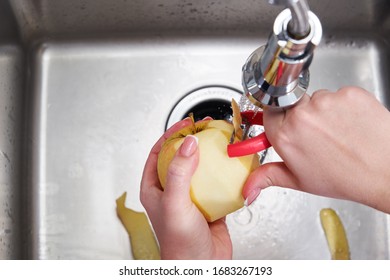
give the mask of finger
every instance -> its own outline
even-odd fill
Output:
[[[161,195],[162,191],[162,187],[161,187],[157,173],[157,166],[158,154],[154,153],[150,153],[144,168],[140,186],[140,200],[143,206],[148,209],[151,204],[154,204],[154,201],[159,200],[159,196]]]
[[[321,89],[314,91],[311,95],[312,98],[317,95],[321,95],[323,94],[330,93],[330,91],[326,89]]]
[[[216,253],[218,258],[222,258],[231,259],[232,257],[232,244],[225,218],[221,218],[221,219],[215,221],[209,224],[210,231],[215,245],[215,248],[219,250]]]
[[[147,198],[152,196],[158,196],[162,189],[159,181],[157,173],[157,169],[158,153],[160,152],[162,144],[174,133],[187,126],[192,123],[191,118],[186,118],[176,123],[165,132],[155,144],[151,150],[144,167],[141,183],[140,195],[141,201],[146,201]]]
[[[278,110],[267,108],[265,108],[263,115],[263,121],[266,135],[273,146],[277,138],[278,133],[283,126],[288,120],[288,115],[293,113],[293,112],[298,110],[302,107],[307,105],[310,101],[310,95],[304,94],[300,101],[292,107],[285,110]]]
[[[268,163],[258,167],[255,171],[251,173],[244,185],[242,193],[243,196],[246,200],[246,206],[250,205],[256,198],[262,190],[270,186],[277,186],[294,189],[299,189],[298,181],[283,162],[275,162],[273,163]]]
[[[212,234],[216,236],[220,236],[222,237],[223,235],[228,234],[227,230],[226,217],[223,217],[213,222],[209,223],[209,227]]]
[[[166,181],[165,192],[164,196],[168,199],[173,203],[186,203],[191,202],[190,195],[189,196],[190,191],[191,179],[195,171],[199,161],[198,142],[197,138],[192,135],[188,135],[184,140],[182,144],[176,153],[169,166]]]
[[[162,144],[174,133],[187,126],[191,124],[192,124],[192,120],[188,117],[178,122],[173,125],[168,129],[165,132],[156,143],[153,147],[151,151],[151,153],[158,154],[161,149]]]
[[[157,174],[157,167],[158,153],[160,152],[162,144],[174,133],[187,126],[192,122],[190,118],[186,118],[176,123],[165,132],[155,144],[151,150],[146,162],[143,173],[142,180],[144,184],[140,185],[151,185],[155,184],[156,179],[158,180],[157,176],[149,176],[152,174]]]

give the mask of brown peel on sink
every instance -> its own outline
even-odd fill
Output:
[[[135,211],[131,209],[125,207],[126,191],[123,195],[116,200],[116,207],[117,214],[125,228],[129,236],[131,244],[131,248],[134,259],[143,260],[156,260],[160,259],[160,254],[158,245],[153,232],[151,228],[147,217],[145,213]]]
[[[329,208],[325,208],[320,211],[320,217],[322,226],[326,236],[330,252],[333,260],[350,260],[350,254],[348,242],[345,230],[343,225],[338,215],[333,209]]]

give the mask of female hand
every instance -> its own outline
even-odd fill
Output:
[[[232,259],[232,245],[224,218],[211,223],[208,223],[192,201],[190,197],[190,184],[191,178],[197,166],[199,158],[199,154],[196,137],[192,136],[187,136],[182,145],[178,150],[169,167],[168,172],[166,186],[163,191],[157,175],[157,158],[163,142],[173,133],[190,124],[191,119],[186,119],[177,123],[164,134],[153,147],[147,160],[144,170],[141,185],[140,199],[148,214],[160,245],[161,259]]]
[[[315,92],[312,97],[306,96],[294,107],[284,112],[276,112],[269,110],[264,111],[264,124],[267,137],[284,162],[266,164],[260,167],[251,174],[246,183],[243,190],[243,196],[248,199],[249,204],[254,200],[261,190],[269,186],[281,186],[319,195],[350,200],[365,204],[390,214],[390,113],[372,94],[360,88],[352,87],[347,87],[334,92],[323,90]]]

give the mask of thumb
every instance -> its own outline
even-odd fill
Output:
[[[190,200],[190,195],[189,197],[190,189],[191,179],[197,167],[199,160],[198,143],[198,139],[192,135],[187,135],[182,144],[177,151],[168,168],[168,171],[166,179],[166,184],[164,192],[167,197],[172,201],[176,203],[185,202],[185,200]]]
[[[258,196],[262,190],[270,186],[279,186],[294,189],[299,189],[298,182],[297,178],[295,177],[283,162],[275,162],[262,165],[250,174],[244,185],[242,193],[243,196],[246,200],[246,205],[249,206]]]

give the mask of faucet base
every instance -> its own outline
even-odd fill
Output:
[[[243,67],[242,76],[242,84],[246,97],[256,106],[261,108],[266,107],[274,109],[286,109],[295,105],[303,96],[306,92],[309,85],[310,78],[310,74],[308,69],[303,70],[299,75],[297,80],[294,81],[285,86],[279,86],[277,87],[269,84],[264,77],[259,62],[265,50],[265,46],[262,46],[254,51],[249,57]],[[256,78],[256,75],[262,77],[261,79]]]
[[[258,107],[266,107],[284,109],[294,106],[302,97],[305,94],[309,84],[310,77],[308,69],[312,61],[314,50],[320,42],[322,35],[322,29],[321,24],[316,15],[308,11],[310,31],[306,37],[299,39],[291,37],[288,31],[288,25],[292,17],[290,9],[285,9],[279,14],[274,23],[274,27],[266,46],[261,47],[254,51],[247,60],[243,68],[242,75],[242,80],[243,88],[247,97]]]

